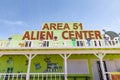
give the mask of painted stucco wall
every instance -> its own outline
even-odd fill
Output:
[[[25,56],[21,55],[2,55],[4,56],[0,57],[0,71],[1,73],[5,73],[7,70],[7,68],[11,68],[12,66],[13,70],[13,73],[17,73],[20,72],[24,73],[27,72],[27,58]],[[59,70],[56,72],[63,72],[64,70],[64,62],[63,58],[59,55],[36,55],[38,56],[34,57],[31,63],[31,68],[30,72],[35,73],[33,72],[38,73],[46,72],[45,71],[47,66],[47,62],[46,64],[45,59],[46,57],[50,59],[51,63],[56,63],[63,68],[61,69],[63,70]],[[73,77],[73,75],[78,76],[76,75],[81,76],[79,75],[83,76],[87,75],[91,76],[93,75],[92,72],[92,67],[91,60],[95,59],[96,60],[100,60],[94,55],[89,55],[91,54],[84,55],[80,54],[82,55],[76,54],[74,54],[70,56],[68,60],[88,60],[88,62],[89,74],[71,74]],[[105,60],[109,60],[120,59],[120,55],[115,54],[113,55],[111,54],[110,56],[109,54],[105,56],[104,59]],[[35,65],[36,63],[40,63],[40,66],[42,66],[38,69],[36,69]],[[9,61],[9,58],[12,58],[12,62]],[[74,79],[70,79],[68,80],[72,80]]]

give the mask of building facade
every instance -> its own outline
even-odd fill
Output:
[[[41,30],[27,31],[26,32],[20,35],[11,35],[8,39],[0,41],[0,80],[120,80],[119,75],[112,75],[113,71],[119,74],[120,68],[120,38],[118,33],[111,31],[102,30],[103,34],[98,30],[84,30],[82,24],[82,23],[77,22],[73,22],[71,23],[44,23]]]

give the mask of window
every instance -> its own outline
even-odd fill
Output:
[[[68,60],[68,74],[89,74],[88,65],[88,61],[86,60]]]
[[[32,42],[30,41],[25,41],[25,47],[31,47]]]
[[[77,41],[77,45],[78,47],[83,46],[84,46],[84,41]]]
[[[49,41],[43,41],[43,47],[49,47]]]

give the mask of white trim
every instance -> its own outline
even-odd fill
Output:
[[[63,58],[64,60],[64,58],[63,54],[58,54]]]
[[[32,59],[38,54],[32,54],[31,59]],[[26,59],[29,59],[29,55],[31,54],[26,54],[24,55],[28,58]]]
[[[65,58],[65,54],[58,54],[64,59]],[[68,59],[71,55],[72,54],[68,54],[68,56],[66,53],[66,58]]]
[[[67,57],[67,59],[72,55],[70,54],[68,54]]]
[[[29,72],[30,73],[31,62],[32,58],[32,54],[29,54],[28,63],[27,73],[26,76],[26,80],[29,80],[30,76]]]
[[[120,50],[113,50],[115,49],[111,50],[77,50],[79,49],[74,50],[66,49],[68,50],[60,49],[56,50],[52,49],[40,49],[36,51],[36,49],[34,50],[30,50],[30,51],[26,49],[21,50],[23,49],[16,51],[15,50],[11,51],[13,50],[9,51],[10,50],[6,51],[8,50],[2,51],[0,51],[0,54],[5,54],[12,55],[13,54],[18,55],[25,54],[23,55],[32,53],[36,54],[94,54],[100,52],[108,54],[120,54]],[[68,53],[66,53],[66,52],[67,52]]]
[[[103,59],[106,54],[102,52],[97,52],[99,53],[94,53],[95,56],[100,59]],[[102,56],[96,55],[98,54],[104,54]]]
[[[103,61],[104,60],[100,59],[100,62],[101,66],[100,64],[103,76],[103,79],[106,80],[107,80],[106,77],[105,71],[103,63]]]
[[[65,53],[67,54],[59,54],[64,60],[64,75],[65,77],[64,76],[65,80],[67,80],[67,60],[70,56],[72,54]]]
[[[27,71],[26,80],[29,80],[30,75],[31,63],[32,59],[38,54],[32,55],[34,54],[28,54],[30,55],[25,55],[28,59],[28,66]]]
[[[18,78],[19,76],[17,75],[21,75],[20,79],[19,80],[22,80],[22,76],[23,77],[27,75],[27,73],[0,73],[0,76],[3,76],[1,77],[0,78],[0,80],[3,79],[1,80],[5,80],[5,76],[8,75],[8,80],[18,80]],[[46,77],[51,74],[53,76],[59,75],[59,79],[63,77],[60,76],[65,74],[63,73],[30,73],[28,74],[33,76],[33,79],[31,80],[35,80],[35,76],[38,77],[38,79],[36,80],[43,80],[44,77],[46,76]],[[39,77],[40,74],[42,77],[43,78],[40,78]],[[14,78],[15,76],[16,78],[17,79]],[[57,78],[54,79],[57,80]],[[12,75],[11,77],[9,76]],[[52,79],[52,78],[51,77],[51,79]],[[29,79],[28,78],[28,80],[29,80]]]
[[[38,54],[34,54],[31,59],[32,59]]]
[[[67,54],[64,54],[64,70],[65,80],[67,80]]]
[[[25,56],[28,60],[29,59],[28,54],[25,54]]]

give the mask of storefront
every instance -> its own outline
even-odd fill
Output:
[[[42,27],[42,30],[31,31],[27,31],[22,35],[11,35],[11,37],[6,40],[1,40],[0,43],[0,80],[109,80],[113,79],[114,80],[111,76],[111,73],[120,71],[120,49],[119,34],[116,33],[112,31],[107,31],[103,30],[105,34],[103,34],[98,30],[84,30],[82,24],[80,23],[44,23]]]

